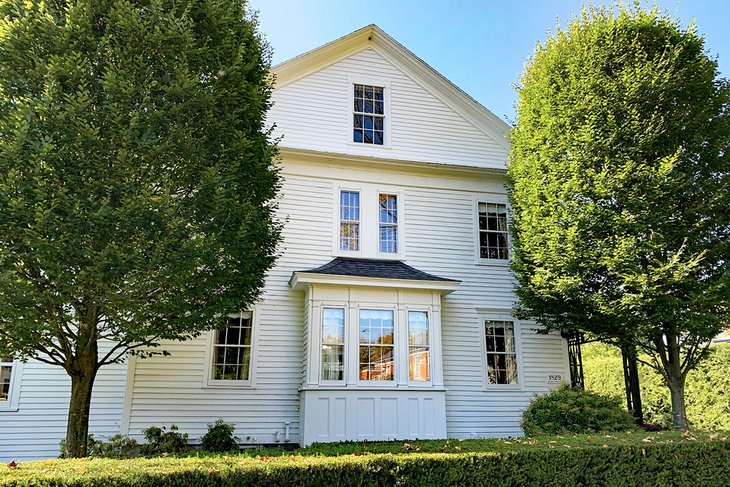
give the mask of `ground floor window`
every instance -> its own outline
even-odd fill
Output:
[[[244,382],[250,380],[252,347],[253,325],[251,312],[243,312],[229,318],[227,328],[215,331],[213,343],[212,358],[212,370],[211,379],[215,381],[237,381]]]
[[[408,311],[408,344],[409,366],[409,381],[430,381],[430,352],[429,327],[428,314],[424,311]]]
[[[487,384],[519,384],[518,369],[518,363],[515,333],[515,325],[513,321],[495,320],[484,320],[486,348],[487,376]]]
[[[390,310],[369,310],[361,309],[359,313],[359,380],[390,381],[395,380],[394,312]]]
[[[323,308],[322,317],[322,357],[321,380],[328,381],[342,381],[344,378],[344,348],[345,326],[345,308]]]
[[[10,399],[12,381],[13,365],[13,361],[12,357],[0,357],[0,405],[9,403]]]

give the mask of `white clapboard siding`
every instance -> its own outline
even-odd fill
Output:
[[[272,97],[274,104],[267,117],[269,124],[276,124],[275,135],[284,135],[280,145],[287,147],[416,161],[453,164],[490,168],[504,168],[506,163],[503,147],[461,116],[443,101],[427,91],[393,62],[384,53],[372,48],[366,48],[321,70],[276,89]],[[390,114],[385,123],[390,125],[390,148],[351,143],[350,120],[352,109],[349,105],[351,85],[349,79],[372,78],[389,82],[390,91]]]
[[[151,425],[177,425],[195,441],[206,431],[206,424],[220,418],[236,424],[236,435],[245,443],[281,443],[286,422],[290,422],[290,441],[299,441],[299,391],[306,371],[305,356],[307,304],[302,293],[292,291],[287,283],[294,271],[312,269],[333,259],[335,186],[344,180],[354,187],[373,183],[373,174],[355,162],[341,167],[326,166],[326,177],[322,177],[322,166],[284,160],[282,166],[283,183],[278,214],[285,223],[280,257],[275,268],[270,271],[262,299],[256,307],[254,386],[250,388],[204,388],[208,343],[205,338],[166,346],[171,356],[136,361],[130,411],[129,433],[138,438],[142,430]],[[522,388],[502,391],[486,388],[478,309],[501,309],[508,313],[514,301],[512,276],[505,265],[477,265],[475,232],[477,199],[504,201],[503,181],[498,176],[476,183],[472,180],[441,176],[431,169],[428,189],[421,186],[424,174],[411,168],[379,173],[379,179],[404,196],[404,212],[400,219],[405,226],[405,262],[423,271],[462,281],[458,290],[443,299],[442,331],[447,427],[449,437],[503,436],[520,434],[519,422],[522,410],[536,393],[548,391],[547,373],[568,374],[564,342],[558,335],[538,335],[528,323],[521,326]]]
[[[57,457],[60,453],[59,442],[65,438],[70,394],[70,379],[62,368],[50,366],[41,362],[31,360],[23,365],[19,389],[14,392],[20,394],[17,411],[0,411],[0,461],[41,459]],[[105,439],[120,433],[126,371],[126,364],[113,364],[101,368],[95,381],[92,397],[89,426],[90,432],[98,439]],[[108,350],[108,343],[101,345],[100,350]]]

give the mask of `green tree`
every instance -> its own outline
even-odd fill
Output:
[[[0,4],[0,352],[64,367],[72,382],[66,445],[70,456],[85,456],[91,391],[99,367],[122,360],[127,353],[163,353],[154,348],[164,339],[182,340],[224,324],[226,314],[246,307],[258,296],[266,270],[272,266],[280,229],[272,214],[280,176],[272,161],[276,150],[263,123],[270,101],[269,50],[257,31],[257,25],[244,0],[2,0]],[[99,347],[104,340],[111,340],[111,348]]]
[[[549,329],[577,329],[614,342],[637,346],[648,355],[650,365],[660,372],[671,393],[674,428],[683,429],[687,426],[684,397],[686,375],[705,355],[708,342],[728,321],[730,238],[730,86],[718,76],[717,62],[709,57],[694,26],[685,29],[660,11],[620,6],[615,9],[590,7],[536,48],[521,79],[508,178],[513,217],[512,235],[515,248],[513,266],[518,283],[517,315],[533,317]]]

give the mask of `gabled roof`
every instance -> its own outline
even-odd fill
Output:
[[[508,139],[510,126],[386,33],[373,23],[347,35],[274,66],[272,70],[276,77],[276,87],[281,87],[321,70],[351,55],[369,47],[389,59],[424,88],[458,113],[466,120],[509,151]]]

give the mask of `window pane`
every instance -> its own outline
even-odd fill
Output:
[[[374,131],[373,134],[373,143],[377,145],[383,145],[384,141],[383,131]]]
[[[362,130],[355,129],[353,134],[353,138],[354,142],[363,142],[363,135]]]
[[[408,341],[409,345],[429,346],[428,330],[429,326],[428,321],[428,314],[424,311],[408,311]]]
[[[429,348],[423,347],[409,347],[409,381],[430,381],[430,352]]]

